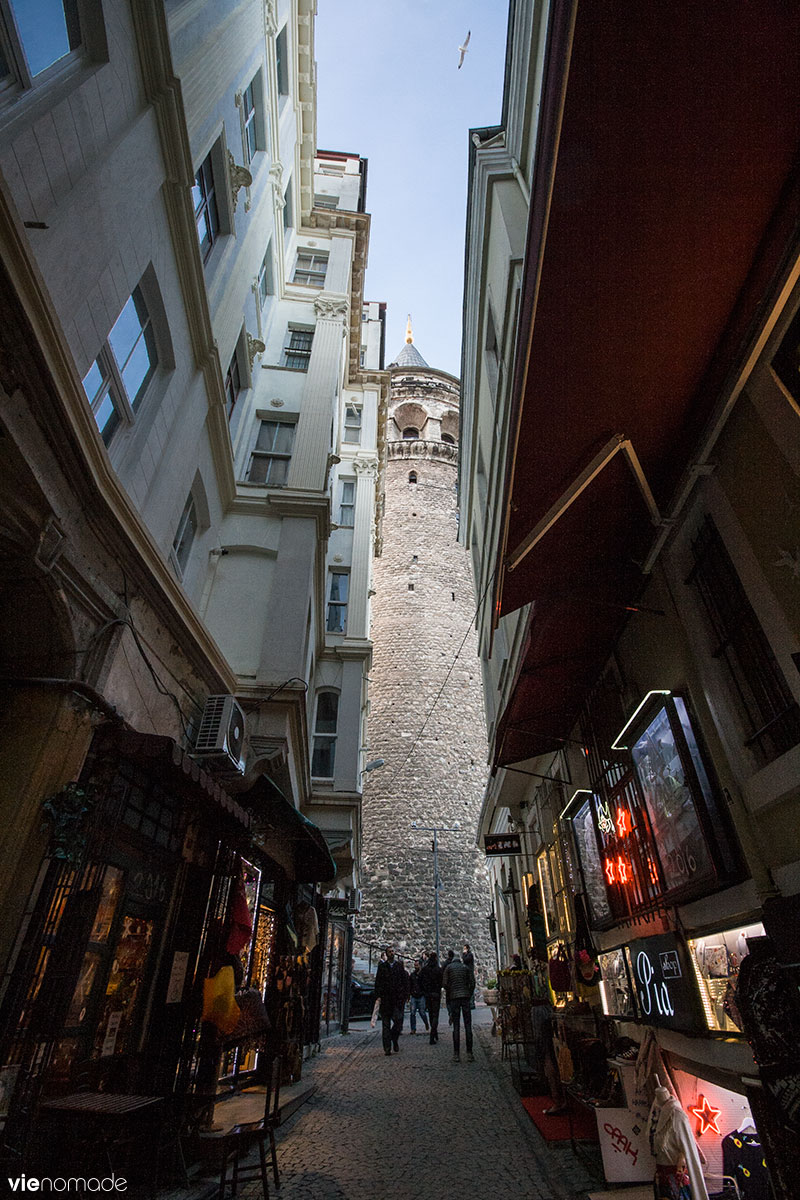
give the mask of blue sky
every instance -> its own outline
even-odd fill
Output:
[[[507,14],[506,0],[491,4],[459,0],[319,0],[316,28],[316,56],[318,67],[318,146],[323,149],[356,152],[369,159],[367,208],[373,214],[365,298],[387,301],[387,363],[402,349],[408,312],[412,314],[415,343],[428,364],[459,375],[460,364],[464,239],[469,128],[500,123]],[[471,29],[471,37],[464,66],[458,71],[458,48]]]

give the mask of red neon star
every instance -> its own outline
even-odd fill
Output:
[[[613,861],[609,859],[605,859],[605,872],[607,876],[608,883],[611,884],[615,882],[615,869]]]
[[[721,1110],[713,1108],[705,1097],[700,1095],[698,1105],[690,1109],[691,1114],[696,1116],[700,1122],[699,1135],[700,1137],[710,1128],[715,1134],[719,1135],[720,1131],[717,1124],[717,1118],[719,1117]]]
[[[623,858],[620,855],[617,860],[617,868],[620,882],[625,885],[628,881],[628,868],[627,864]]]
[[[630,815],[623,807],[618,807],[616,817],[617,830],[620,838],[627,835],[631,830]]]

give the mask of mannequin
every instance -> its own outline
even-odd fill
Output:
[[[657,1085],[648,1123],[650,1144],[656,1163],[656,1176],[654,1182],[656,1200],[709,1200],[703,1176],[700,1153],[692,1134],[688,1117],[677,1100],[665,1087],[661,1086],[656,1075]]]

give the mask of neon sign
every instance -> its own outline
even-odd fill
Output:
[[[608,802],[604,801],[597,805],[597,820],[598,826],[603,833],[607,835],[613,835],[615,831],[615,827]]]
[[[610,856],[604,859],[604,869],[609,885],[616,883],[623,884],[627,884],[633,881],[633,872],[631,864],[629,860],[625,859],[622,855],[618,855],[616,859]]]
[[[626,836],[632,831],[630,813],[626,809],[618,806],[616,817],[616,826],[619,839]]]
[[[704,1096],[700,1095],[698,1098],[699,1102],[697,1106],[689,1109],[690,1113],[698,1118],[700,1124],[698,1135],[701,1136],[710,1128],[715,1134],[719,1135],[720,1131],[717,1124],[717,1120],[722,1110],[713,1108]]]
[[[658,1015],[672,1017],[675,1013],[667,981],[662,978],[660,982],[654,980],[656,976],[656,969],[649,954],[643,950],[638,953],[636,960],[636,973],[639,984],[638,996],[641,1007],[646,1016],[650,1016],[654,1009]]]

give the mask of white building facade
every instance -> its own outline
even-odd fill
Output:
[[[4,377],[3,679],[11,697],[2,753],[14,766],[4,804],[10,833],[3,850],[7,897],[2,954],[10,957],[4,989],[11,1024],[25,1007],[18,932],[26,907],[46,906],[41,880],[54,861],[41,827],[41,802],[87,776],[106,722],[157,740],[148,744],[239,818],[227,873],[210,871],[208,885],[230,920],[230,881],[239,869],[265,881],[274,865],[288,905],[312,903],[324,917],[323,892],[351,911],[359,885],[361,779],[368,683],[370,563],[380,540],[380,495],[387,380],[381,369],[383,306],[362,297],[371,219],[365,211],[366,163],[359,155],[317,151],[313,0],[187,3],[65,2],[32,21],[14,3],[4,8],[0,28],[0,236],[5,267],[6,329],[20,331]],[[209,695],[236,698],[227,746],[192,758]],[[208,928],[196,933],[183,986],[187,997],[214,956]],[[146,1014],[163,1001],[161,976],[143,974],[140,1023],[127,1041],[147,1039]],[[181,916],[176,894],[153,919],[165,938]],[[68,1061],[96,1057],[88,1033]],[[274,954],[290,933],[272,931]],[[35,711],[35,748],[25,736]]]

